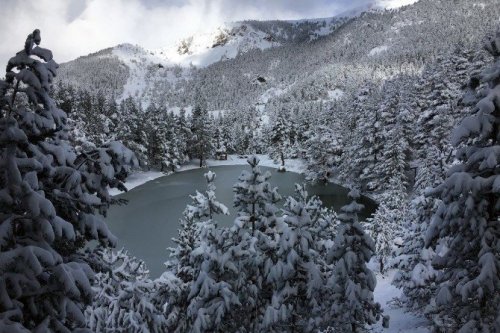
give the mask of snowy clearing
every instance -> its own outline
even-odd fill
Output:
[[[384,310],[384,315],[390,315],[390,324],[388,329],[383,328],[380,323],[374,325],[373,330],[374,332],[387,333],[398,333],[402,332],[409,333],[429,333],[428,322],[425,318],[420,318],[409,312],[405,312],[405,308],[396,307],[390,304],[393,299],[401,296],[402,291],[391,284],[396,272],[397,271],[393,270],[388,272],[385,276],[377,274],[377,284],[374,293],[375,301],[379,302]]]

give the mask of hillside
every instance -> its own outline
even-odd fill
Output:
[[[440,54],[450,53],[459,45],[470,47],[495,26],[499,11],[496,1],[490,0],[477,3],[465,0],[448,1],[423,0],[412,5],[395,10],[382,11],[372,10],[350,19],[329,19],[294,21],[252,21],[229,24],[214,31],[186,38],[173,47],[147,51],[141,47],[124,44],[86,56],[62,65],[59,78],[64,82],[113,95],[119,100],[129,96],[139,99],[145,107],[151,103],[172,107],[185,107],[193,104],[195,93],[205,99],[210,109],[246,109],[258,103],[270,103],[280,95],[282,100],[295,100],[295,96],[305,96],[307,100],[329,100],[339,92],[351,91],[365,80],[379,81],[400,73],[415,73]]]

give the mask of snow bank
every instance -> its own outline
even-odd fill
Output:
[[[146,171],[144,172],[136,172],[130,175],[125,183],[125,187],[130,190],[147,182],[166,175],[162,172],[156,171]],[[115,188],[109,190],[110,195],[117,195],[123,192]]]
[[[388,329],[382,327],[381,323],[379,323],[373,327],[373,332],[388,333],[397,333],[401,332],[410,333],[429,333],[428,321],[424,318],[418,317],[412,313],[406,312],[404,308],[394,306],[390,304],[393,299],[401,296],[402,291],[391,284],[396,272],[397,271],[393,270],[388,272],[386,276],[383,276],[377,273],[377,284],[374,293],[374,297],[377,302],[381,304],[384,311],[384,315],[390,315],[390,325]]]
[[[130,175],[125,183],[127,190],[130,190],[147,182],[166,175],[165,173],[158,171],[148,171],[144,172],[140,171],[141,172],[136,172]],[[207,160],[207,170],[211,167],[231,165],[239,165],[246,166],[248,165],[246,156],[238,155],[228,155],[228,160]],[[285,160],[285,167],[287,172],[303,173],[306,167],[304,161],[299,159],[292,160]],[[260,160],[259,166],[275,168],[279,168],[280,164],[275,162],[266,155],[257,155]],[[199,160],[194,159],[188,164],[181,167],[178,171],[180,172],[199,168]],[[110,194],[114,196],[124,192],[115,189],[110,189]]]

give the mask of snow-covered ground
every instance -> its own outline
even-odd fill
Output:
[[[162,172],[158,171],[139,171],[130,175],[125,183],[127,190],[130,190],[147,182],[166,175]],[[211,159],[207,160],[207,170],[211,167],[229,165],[240,165],[244,166],[248,165],[246,157],[237,157],[240,155],[228,155],[228,160],[213,160]],[[305,165],[302,159],[285,160],[285,165],[286,171],[292,172],[301,173],[305,170]],[[260,160],[259,166],[278,168],[281,164],[275,162],[267,155],[257,155]],[[199,168],[199,160],[195,159],[188,164],[182,166],[177,172],[180,172]],[[110,195],[117,195],[123,192],[116,189],[110,189]]]
[[[388,333],[398,333],[402,332],[407,333],[429,333],[428,322],[425,318],[418,317],[411,313],[405,311],[405,309],[390,304],[393,299],[401,296],[402,291],[391,284],[396,271],[392,270],[384,275],[377,274],[377,285],[374,294],[375,300],[381,304],[384,311],[384,315],[390,315],[390,324],[388,329],[383,328],[380,323],[373,327],[373,332]]]
[[[162,172],[158,171],[137,171],[128,176],[127,180],[124,184],[128,191],[147,182],[166,175]],[[109,189],[109,193],[113,196],[123,192],[115,188],[111,188],[113,189]]]
[[[390,47],[386,45],[383,45],[376,47],[370,50],[371,51],[367,54],[370,56],[374,56],[384,52],[388,50],[389,48]]]

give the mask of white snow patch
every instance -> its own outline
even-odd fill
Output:
[[[270,123],[270,119],[269,115],[265,114],[264,113],[261,117],[262,126],[263,125],[268,125]],[[262,109],[261,113],[263,111]]]
[[[147,182],[166,175],[165,173],[157,171],[139,171],[133,173],[127,177],[127,179],[124,185],[128,191]],[[114,196],[124,192],[112,187],[109,191],[110,195]]]
[[[377,284],[374,293],[374,297],[376,302],[380,303],[384,311],[384,315],[390,315],[389,329],[382,328],[381,323],[379,323],[373,327],[373,332],[388,333],[400,333],[404,332],[409,333],[430,333],[429,323],[426,319],[405,311],[405,309],[390,304],[393,299],[401,296],[402,291],[391,284],[396,272],[396,270],[389,271],[385,277],[377,273]]]
[[[328,94],[328,99],[331,100],[338,100],[342,98],[344,94],[344,90],[343,92],[342,90],[337,88],[338,89],[331,90],[327,92]]]
[[[122,95],[122,99],[130,96],[135,97],[139,97],[142,93],[146,87],[145,81],[146,73],[147,75],[146,67],[140,57],[139,49],[134,47],[130,45],[121,45],[114,48],[113,51],[113,55],[117,56],[120,60],[124,62],[129,69],[129,76],[125,85],[124,86],[124,90]]]
[[[324,19],[318,20],[318,23],[324,24],[318,29],[314,30],[310,36],[310,41],[317,39],[322,36],[325,36],[331,34],[334,30],[334,25],[337,20],[336,18],[327,18],[329,19]]]
[[[404,6],[410,5],[415,3],[420,0],[377,0],[377,5],[385,9],[395,9]]]
[[[147,88],[147,82],[146,78],[148,71],[148,67],[152,65],[156,65],[160,64],[167,68],[170,64],[163,59],[156,56],[151,52],[144,49],[139,46],[135,46],[130,44],[122,44],[113,48],[112,55],[115,56],[123,62],[129,69],[129,76],[125,85],[123,93],[117,100],[117,103],[130,96],[133,97],[141,97]],[[147,107],[147,104],[142,106]]]
[[[280,88],[274,87],[267,90],[260,96],[258,104],[267,104],[269,100],[275,97],[277,97],[287,92],[288,88]]]
[[[374,56],[386,51],[389,49],[389,46],[385,45],[380,45],[382,46],[378,46],[370,50],[371,51],[367,54],[370,56]]]
[[[395,23],[391,26],[391,30],[395,31],[397,33],[399,32],[401,28],[414,25],[413,24],[413,22],[409,20],[404,20],[406,21],[399,21]]]
[[[176,106],[170,107],[166,110],[169,112],[173,112],[172,113],[177,116],[180,115],[181,110],[184,109],[185,111],[185,115],[188,116],[192,114],[193,106],[189,105],[190,106],[184,107],[183,108]]]
[[[246,24],[242,23],[228,23],[210,32],[201,32],[180,41],[174,46],[152,51],[157,56],[173,64],[186,67],[192,66],[201,67],[205,67],[219,61],[235,58],[239,53],[243,53],[257,48],[262,50],[281,45],[275,42],[264,32],[257,30]]]
[[[247,161],[247,157],[252,155],[228,155],[228,160],[213,160],[211,159],[207,160],[207,168],[218,166],[233,165],[248,165]],[[285,159],[285,165],[286,171],[297,173],[303,173],[306,169],[305,161],[301,159]],[[260,159],[259,166],[269,167],[278,169],[281,165],[280,163],[273,161],[268,155],[259,154],[255,155]],[[179,171],[183,171],[188,170],[199,168],[199,160],[193,159],[190,163],[181,167]]]

